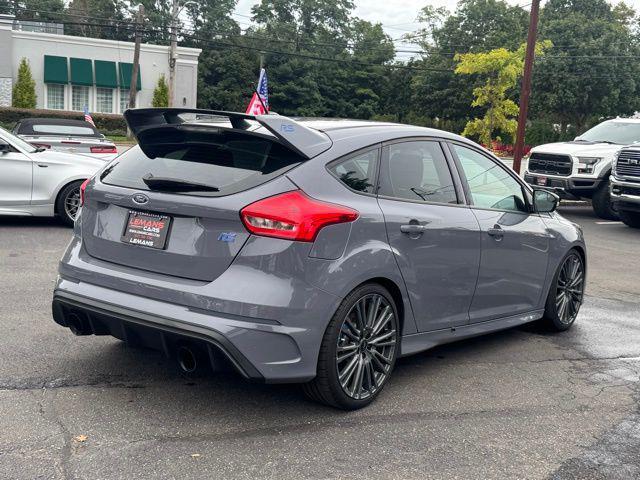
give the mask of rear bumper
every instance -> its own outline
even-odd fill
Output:
[[[71,279],[59,278],[54,293],[52,307],[54,320],[62,326],[77,332],[79,319],[82,329],[81,334],[110,335],[129,343],[164,351],[166,355],[171,355],[177,345],[188,342],[207,352],[213,363],[222,354],[242,376],[251,380],[270,383],[295,383],[308,381],[316,375],[317,353],[314,348],[302,348],[316,343],[315,331],[294,327],[288,327],[271,320],[260,321],[254,318],[225,315],[138,296]]]
[[[537,174],[533,174],[529,172],[525,172],[524,178],[527,183],[535,187],[545,189],[556,193],[562,198],[571,199],[577,197],[590,197],[592,193],[600,187],[603,181],[603,178],[583,177],[562,177]],[[539,185],[539,178],[547,178],[546,185]]]
[[[238,350],[233,344],[216,331],[199,327],[141,312],[137,312],[101,302],[66,293],[56,292],[52,304],[52,313],[55,322],[64,327],[70,328],[75,333],[81,335],[111,335],[126,342],[163,351],[167,356],[171,356],[172,346],[180,344],[197,342],[204,346],[211,361],[215,364],[219,355],[223,355],[245,378],[257,381],[265,381],[264,377]]]

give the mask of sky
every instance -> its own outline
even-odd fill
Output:
[[[376,23],[382,23],[387,33],[395,39],[410,31],[420,28],[420,24],[416,23],[416,17],[420,9],[426,5],[441,6],[454,10],[457,2],[453,0],[355,0],[356,7],[355,15],[366,20]],[[250,15],[251,6],[259,2],[255,0],[239,0],[236,10],[238,20],[243,28],[249,26],[250,20],[245,17]],[[530,5],[531,0],[506,0],[512,5]],[[626,0],[626,2],[640,12],[640,0]],[[610,3],[618,3],[619,0],[615,0]]]

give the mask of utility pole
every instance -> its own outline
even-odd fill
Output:
[[[169,69],[168,100],[169,107],[174,107],[175,77],[175,71],[177,55],[176,51],[177,49],[177,40],[178,18],[180,10],[178,0],[173,0],[171,13],[170,36]]]
[[[131,75],[129,95],[129,108],[135,108],[137,91],[137,81],[139,69],[139,63],[141,40],[141,30],[144,20],[144,7],[141,3],[138,8],[138,14],[136,19],[135,42],[133,63]]]
[[[528,32],[526,54],[525,58],[524,73],[520,96],[520,105],[518,123],[514,153],[513,170],[520,175],[522,156],[523,158],[525,136],[526,124],[528,112],[529,99],[531,91],[532,76],[535,57],[535,51],[539,14],[540,0],[533,0],[531,6],[530,19],[530,23]]]

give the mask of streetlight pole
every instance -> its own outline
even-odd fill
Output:
[[[528,32],[526,54],[525,58],[524,73],[520,96],[520,105],[518,123],[514,153],[513,170],[520,175],[522,156],[523,158],[525,136],[526,124],[528,112],[529,99],[531,91],[532,76],[535,57],[535,51],[539,14],[540,0],[533,0],[531,7],[530,19],[530,23]]]
[[[168,103],[170,108],[174,106],[175,85],[177,53],[177,36],[178,32],[179,16],[183,8],[190,4],[197,4],[197,2],[190,0],[181,5],[179,4],[179,0],[173,0],[172,3],[171,15],[170,34],[169,66]]]
[[[178,17],[180,9],[179,10],[178,0],[173,0],[172,4],[170,34],[169,70],[168,101],[169,108],[174,106],[175,78],[175,68],[177,56],[176,49],[177,51],[177,27]]]
[[[140,4],[136,21],[134,55],[130,83],[128,107],[131,108],[135,108],[137,91],[137,80],[139,69],[139,63],[141,40],[141,30],[144,20],[144,5]]]

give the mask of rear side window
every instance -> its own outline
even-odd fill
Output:
[[[145,152],[138,146],[132,148],[120,156],[117,161],[103,172],[101,181],[107,184],[142,190],[163,190],[170,186],[171,193],[205,196],[223,196],[250,189],[281,175],[303,161],[301,157],[279,144],[264,138],[229,132],[216,134],[206,133],[190,135],[179,142],[145,145]],[[206,187],[198,191],[198,184]],[[148,179],[156,179],[156,185]],[[164,180],[164,186],[157,180]],[[182,191],[180,184],[184,184]]]
[[[32,128],[35,133],[62,135],[70,135],[93,136],[99,135],[90,127],[66,125],[33,124]]]
[[[440,144],[434,141],[417,141],[395,144],[388,147],[388,154],[382,163],[380,194],[389,197],[420,202],[449,203],[457,205],[458,201],[452,176]]]
[[[373,193],[375,180],[376,166],[378,154],[378,150],[376,149],[341,161],[329,167],[330,172],[348,187],[356,191],[368,193]]]

